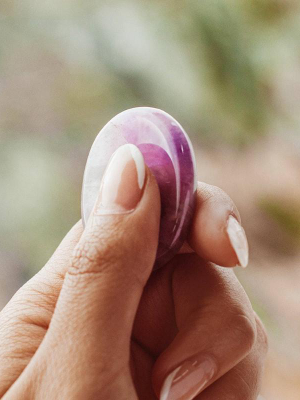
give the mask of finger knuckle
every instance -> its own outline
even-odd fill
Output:
[[[266,329],[263,323],[256,313],[255,314],[255,318],[257,326],[257,333],[260,350],[262,354],[266,355],[268,351],[269,347],[269,341]]]
[[[68,271],[68,275],[75,275],[94,274],[103,273],[111,265],[116,264],[117,254],[116,247],[117,233],[114,229],[110,229],[108,233],[106,230],[105,235],[102,230],[92,230],[84,235],[74,250]]]
[[[257,334],[256,327],[254,322],[247,314],[243,313],[238,313],[232,317],[230,323],[232,327],[232,331],[235,338],[243,350],[245,354],[249,353],[253,347],[256,341]]]
[[[94,226],[85,232],[75,248],[69,264],[68,273],[68,281],[71,285],[86,284],[87,280],[91,279],[97,275],[108,275],[112,272],[115,280],[127,282],[130,281],[139,286],[145,285],[145,268],[143,268],[143,262],[144,256],[137,251],[136,255],[132,249],[138,248],[139,244],[137,239],[131,235],[130,231],[124,235],[124,226],[122,226],[122,220],[116,220],[114,224],[106,223],[102,219],[100,228],[96,218]],[[136,268],[132,268],[133,264]]]

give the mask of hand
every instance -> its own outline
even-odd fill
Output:
[[[234,205],[227,195],[219,189],[202,183],[198,185],[196,210],[187,248],[194,249],[195,253],[177,255],[169,264],[150,275],[155,258],[158,239],[160,209],[159,192],[154,178],[144,164],[140,153],[125,146],[119,150],[107,170],[101,192],[85,230],[79,221],[69,232],[45,267],[19,290],[0,314],[0,397],[6,400],[57,399],[153,400],[158,397],[162,400],[235,400],[254,400],[258,396],[267,344],[264,328],[253,311],[247,296],[231,269],[218,267],[214,263],[230,266],[247,262],[247,243],[239,224],[240,218]]]

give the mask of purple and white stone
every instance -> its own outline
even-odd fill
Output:
[[[160,190],[161,200],[161,217],[159,243],[156,258],[155,269],[165,264],[178,252],[185,240],[187,235],[192,216],[196,188],[195,169],[195,158],[191,143],[187,135],[179,123],[170,115],[159,109],[144,107],[140,107],[127,110],[119,114],[106,124],[97,136],[93,144],[88,157],[85,170],[82,189],[82,200],[81,205],[84,226],[92,210],[97,197],[103,175],[110,158],[117,148],[124,144],[128,143],[136,145],[142,153],[146,164],[155,176]]]

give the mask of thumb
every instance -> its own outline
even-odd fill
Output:
[[[89,365],[92,359],[103,360],[107,354],[112,365],[112,358],[116,357],[128,363],[131,332],[136,312],[143,290],[154,264],[158,241],[160,214],[160,198],[156,181],[144,163],[143,156],[136,146],[128,144],[119,148],[114,154],[107,168],[97,200],[84,232],[73,254],[49,329],[47,341],[52,349],[63,336],[63,352],[67,357],[71,349],[76,349],[76,357],[83,364]],[[113,354],[108,354],[112,348]]]

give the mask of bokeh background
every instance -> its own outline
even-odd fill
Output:
[[[25,281],[43,266],[67,231],[80,217],[80,195],[83,172],[88,151],[99,129],[117,113],[131,107],[146,105],[161,108],[179,120],[191,137],[196,150],[199,179],[220,186],[230,194],[240,210],[251,248],[250,268],[237,273],[269,332],[270,346],[262,394],[269,400],[300,400],[300,109],[300,3],[296,0],[151,0],[98,1],[68,0],[0,0],[0,309]]]

